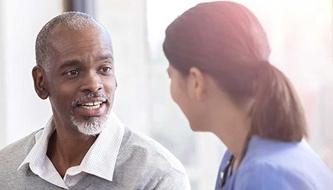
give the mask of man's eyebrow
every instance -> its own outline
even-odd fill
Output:
[[[111,53],[108,53],[104,54],[98,55],[96,59],[97,61],[110,59],[113,60],[113,57]]]
[[[58,69],[61,70],[68,67],[78,66],[84,64],[84,62],[82,60],[78,59],[69,59],[71,60],[66,60],[65,62],[60,65]],[[109,60],[113,61],[113,57],[111,53],[107,53],[105,54],[101,54],[96,57],[96,61],[106,60],[110,59]]]
[[[82,64],[82,62],[80,60],[76,59],[71,59],[73,60],[68,60],[63,63],[58,69],[62,70],[63,69],[69,67],[77,66]]]

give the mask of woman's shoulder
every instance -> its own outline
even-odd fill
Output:
[[[273,190],[282,189],[286,190],[293,189],[305,189],[303,190],[311,189],[311,183],[306,179],[302,177],[291,171],[280,168],[273,164],[266,163],[260,162],[240,168],[239,169],[236,174],[236,178],[235,189],[254,189],[258,190],[263,189],[269,189]]]
[[[310,147],[308,143],[304,140],[297,142],[287,142],[269,139],[264,138],[256,136],[253,136],[249,142],[246,153],[243,160],[245,163],[248,162],[252,164],[258,164],[269,165],[273,164],[281,167],[295,166],[295,161],[297,160],[298,164],[305,162],[307,163],[312,162],[322,162],[318,154]]]
[[[258,189],[258,185],[264,189],[326,189],[333,186],[333,178],[332,174],[320,158],[310,147],[305,141],[294,143],[290,143],[259,138],[255,137],[257,139],[251,139],[245,156],[237,172],[237,185],[240,186],[245,184],[250,187],[251,185],[257,188],[253,189]],[[318,176],[322,176],[319,179]]]

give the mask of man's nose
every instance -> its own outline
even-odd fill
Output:
[[[95,72],[88,72],[85,77],[84,77],[82,81],[81,88],[80,86],[81,91],[86,92],[96,92],[102,89],[103,87],[103,85],[100,76]]]

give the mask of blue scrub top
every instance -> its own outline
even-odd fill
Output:
[[[237,170],[230,176],[226,180],[223,189],[221,186],[223,172],[226,168],[231,157],[231,153],[228,150],[223,157],[219,170],[216,182],[216,190],[299,190],[333,190],[333,175],[332,173],[320,158],[311,148],[305,140],[298,142],[286,142],[267,139],[255,135],[251,137],[248,145],[246,154]]]

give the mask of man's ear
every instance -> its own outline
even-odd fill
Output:
[[[206,90],[207,86],[205,79],[204,73],[199,69],[195,67],[191,67],[189,71],[189,82],[190,88],[192,91],[192,93],[191,94],[195,96],[193,97],[200,101],[204,99],[205,97]]]
[[[41,99],[47,99],[49,95],[49,93],[47,89],[45,74],[44,69],[39,66],[35,66],[32,71],[32,75],[34,82],[34,87],[36,92]]]

